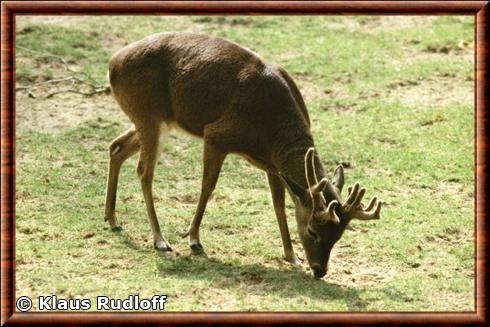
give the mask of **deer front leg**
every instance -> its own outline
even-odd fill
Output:
[[[268,180],[271,191],[273,204],[279,227],[284,250],[285,260],[295,265],[299,265],[300,263],[297,257],[294,252],[292,245],[287,223],[285,208],[285,187],[283,183],[279,177],[270,173],[267,173]]]
[[[200,226],[207,203],[216,185],[223,162],[226,156],[226,153],[224,153],[212,145],[210,141],[205,139],[204,143],[203,164],[203,174],[201,192],[196,212],[190,226],[188,231],[189,237],[189,244],[192,252],[198,254],[203,252],[203,248],[200,242],[199,231]]]

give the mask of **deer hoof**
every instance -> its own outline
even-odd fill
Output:
[[[111,227],[111,231],[114,232],[122,232],[122,230],[123,230],[121,226],[117,225],[118,226]]]
[[[199,243],[192,243],[194,244],[190,244],[190,246],[192,253],[197,255],[202,254],[204,254],[204,250],[202,245]]]
[[[162,241],[156,241],[158,242],[154,242],[154,248],[159,251],[166,252],[171,252],[172,250],[172,248],[166,243]]]
[[[301,266],[301,262],[296,255],[291,256],[293,257],[288,258],[284,258],[288,263],[296,267],[300,267]]]

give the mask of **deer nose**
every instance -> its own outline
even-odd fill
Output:
[[[321,278],[326,275],[327,271],[327,268],[323,268],[318,265],[315,264],[311,266],[311,268],[313,272],[315,278]]]

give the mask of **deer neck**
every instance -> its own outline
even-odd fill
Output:
[[[290,146],[288,150],[281,153],[276,159],[276,166],[280,175],[287,178],[303,188],[308,189],[305,172],[305,155],[308,149],[313,146],[313,143],[305,142],[298,142],[299,144]],[[325,199],[328,203],[333,200],[341,201],[340,196],[329,182],[324,192]],[[319,181],[326,176],[324,167],[319,157],[315,157],[315,173]]]

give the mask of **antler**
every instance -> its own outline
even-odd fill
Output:
[[[348,190],[349,195],[346,201],[342,205],[342,210],[345,212],[350,214],[353,219],[355,218],[363,220],[380,219],[380,214],[382,203],[381,201],[378,201],[376,197],[373,197],[365,209],[361,201],[366,191],[363,187],[360,190],[360,185],[356,182],[353,187],[349,187]]]
[[[323,223],[328,221],[332,221],[337,224],[341,221],[335,212],[335,206],[338,201],[332,201],[326,208],[326,202],[322,192],[325,188],[328,182],[327,178],[322,178],[319,182],[316,173],[314,155],[315,149],[311,146],[308,150],[305,156],[305,171],[307,184],[312,200],[314,217],[318,222]]]
[[[305,156],[305,171],[308,188],[312,199],[314,216],[317,222],[324,223],[328,221],[332,221],[337,224],[341,221],[335,211],[337,205],[340,205],[343,212],[349,214],[352,219],[359,219],[363,220],[380,219],[380,214],[382,202],[373,197],[366,208],[361,202],[365,194],[366,189],[360,187],[359,183],[355,183],[353,187],[348,187],[348,198],[341,206],[337,200],[333,200],[327,205],[322,192],[328,184],[328,179],[322,178],[319,182],[316,173],[314,157],[315,149],[310,147]],[[340,170],[342,174],[342,168],[339,166]]]

